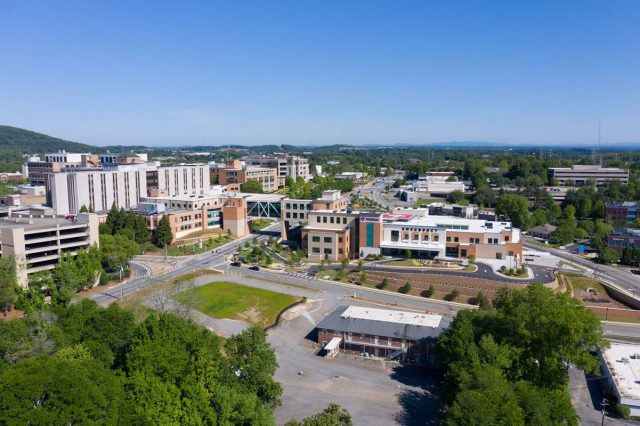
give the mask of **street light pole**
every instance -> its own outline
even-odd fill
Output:
[[[119,272],[120,276],[120,300],[124,299],[123,298],[123,267],[121,263]]]

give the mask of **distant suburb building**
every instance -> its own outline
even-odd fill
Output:
[[[285,179],[288,175],[295,181],[299,176],[307,182],[310,178],[310,173],[308,161],[306,158],[295,156],[285,154],[281,156],[258,156],[246,157],[244,160],[247,166],[261,166],[276,169],[277,173],[277,181],[278,187],[285,187]]]
[[[618,168],[604,168],[599,165],[573,165],[572,167],[566,168],[562,167],[548,168],[549,179],[556,179],[560,185],[567,185],[567,182],[572,183],[577,186],[581,186],[585,185],[589,179],[593,179],[597,186],[602,186],[607,181],[618,181],[624,184],[628,184],[629,178],[629,170]]]
[[[636,247],[640,249],[640,229],[622,228],[614,228],[612,232],[607,235],[607,247],[615,250],[621,253],[628,247]]]
[[[632,223],[640,217],[640,203],[636,202],[630,202],[627,201],[623,202],[607,202],[605,208],[606,218],[612,222],[617,224],[628,223]]]
[[[398,359],[404,362],[409,362],[419,364],[432,364],[434,360],[433,351],[436,339],[449,324],[450,320],[440,315],[434,315],[425,313],[401,311],[355,306],[342,306],[337,308],[317,325],[317,342],[326,351],[328,356],[335,356],[336,352],[386,359]]]
[[[60,252],[76,254],[79,249],[86,249],[93,245],[98,243],[98,217],[94,214],[79,214],[72,221],[60,217],[32,218],[5,217],[0,220],[0,256],[14,256],[16,260],[18,284],[24,288],[28,286],[28,275],[42,271],[54,269],[58,261]]]

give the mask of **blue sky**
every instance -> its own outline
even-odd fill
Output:
[[[458,140],[479,140],[521,144],[593,144],[597,138],[598,121],[602,121],[602,143],[640,142],[640,1],[414,1],[233,1],[223,2],[97,1],[38,1],[4,0],[0,9],[0,122],[90,144],[143,144],[147,145],[240,144],[423,143]]]

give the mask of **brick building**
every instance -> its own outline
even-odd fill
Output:
[[[317,325],[317,343],[327,351],[327,355],[332,356],[337,352],[376,358],[393,359],[419,364],[433,364],[433,350],[436,339],[450,323],[450,319],[439,315],[355,306],[342,306],[337,308]]]

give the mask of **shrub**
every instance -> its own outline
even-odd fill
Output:
[[[432,283],[432,285],[430,285],[428,289],[424,290],[419,294],[424,297],[429,298],[433,296],[435,292],[435,288]]]
[[[621,404],[615,404],[613,407],[613,414],[617,417],[626,419],[630,417],[630,410],[628,406]]]
[[[398,292],[405,294],[409,293],[412,287],[410,283],[408,282],[406,282],[403,286],[398,289]]]

